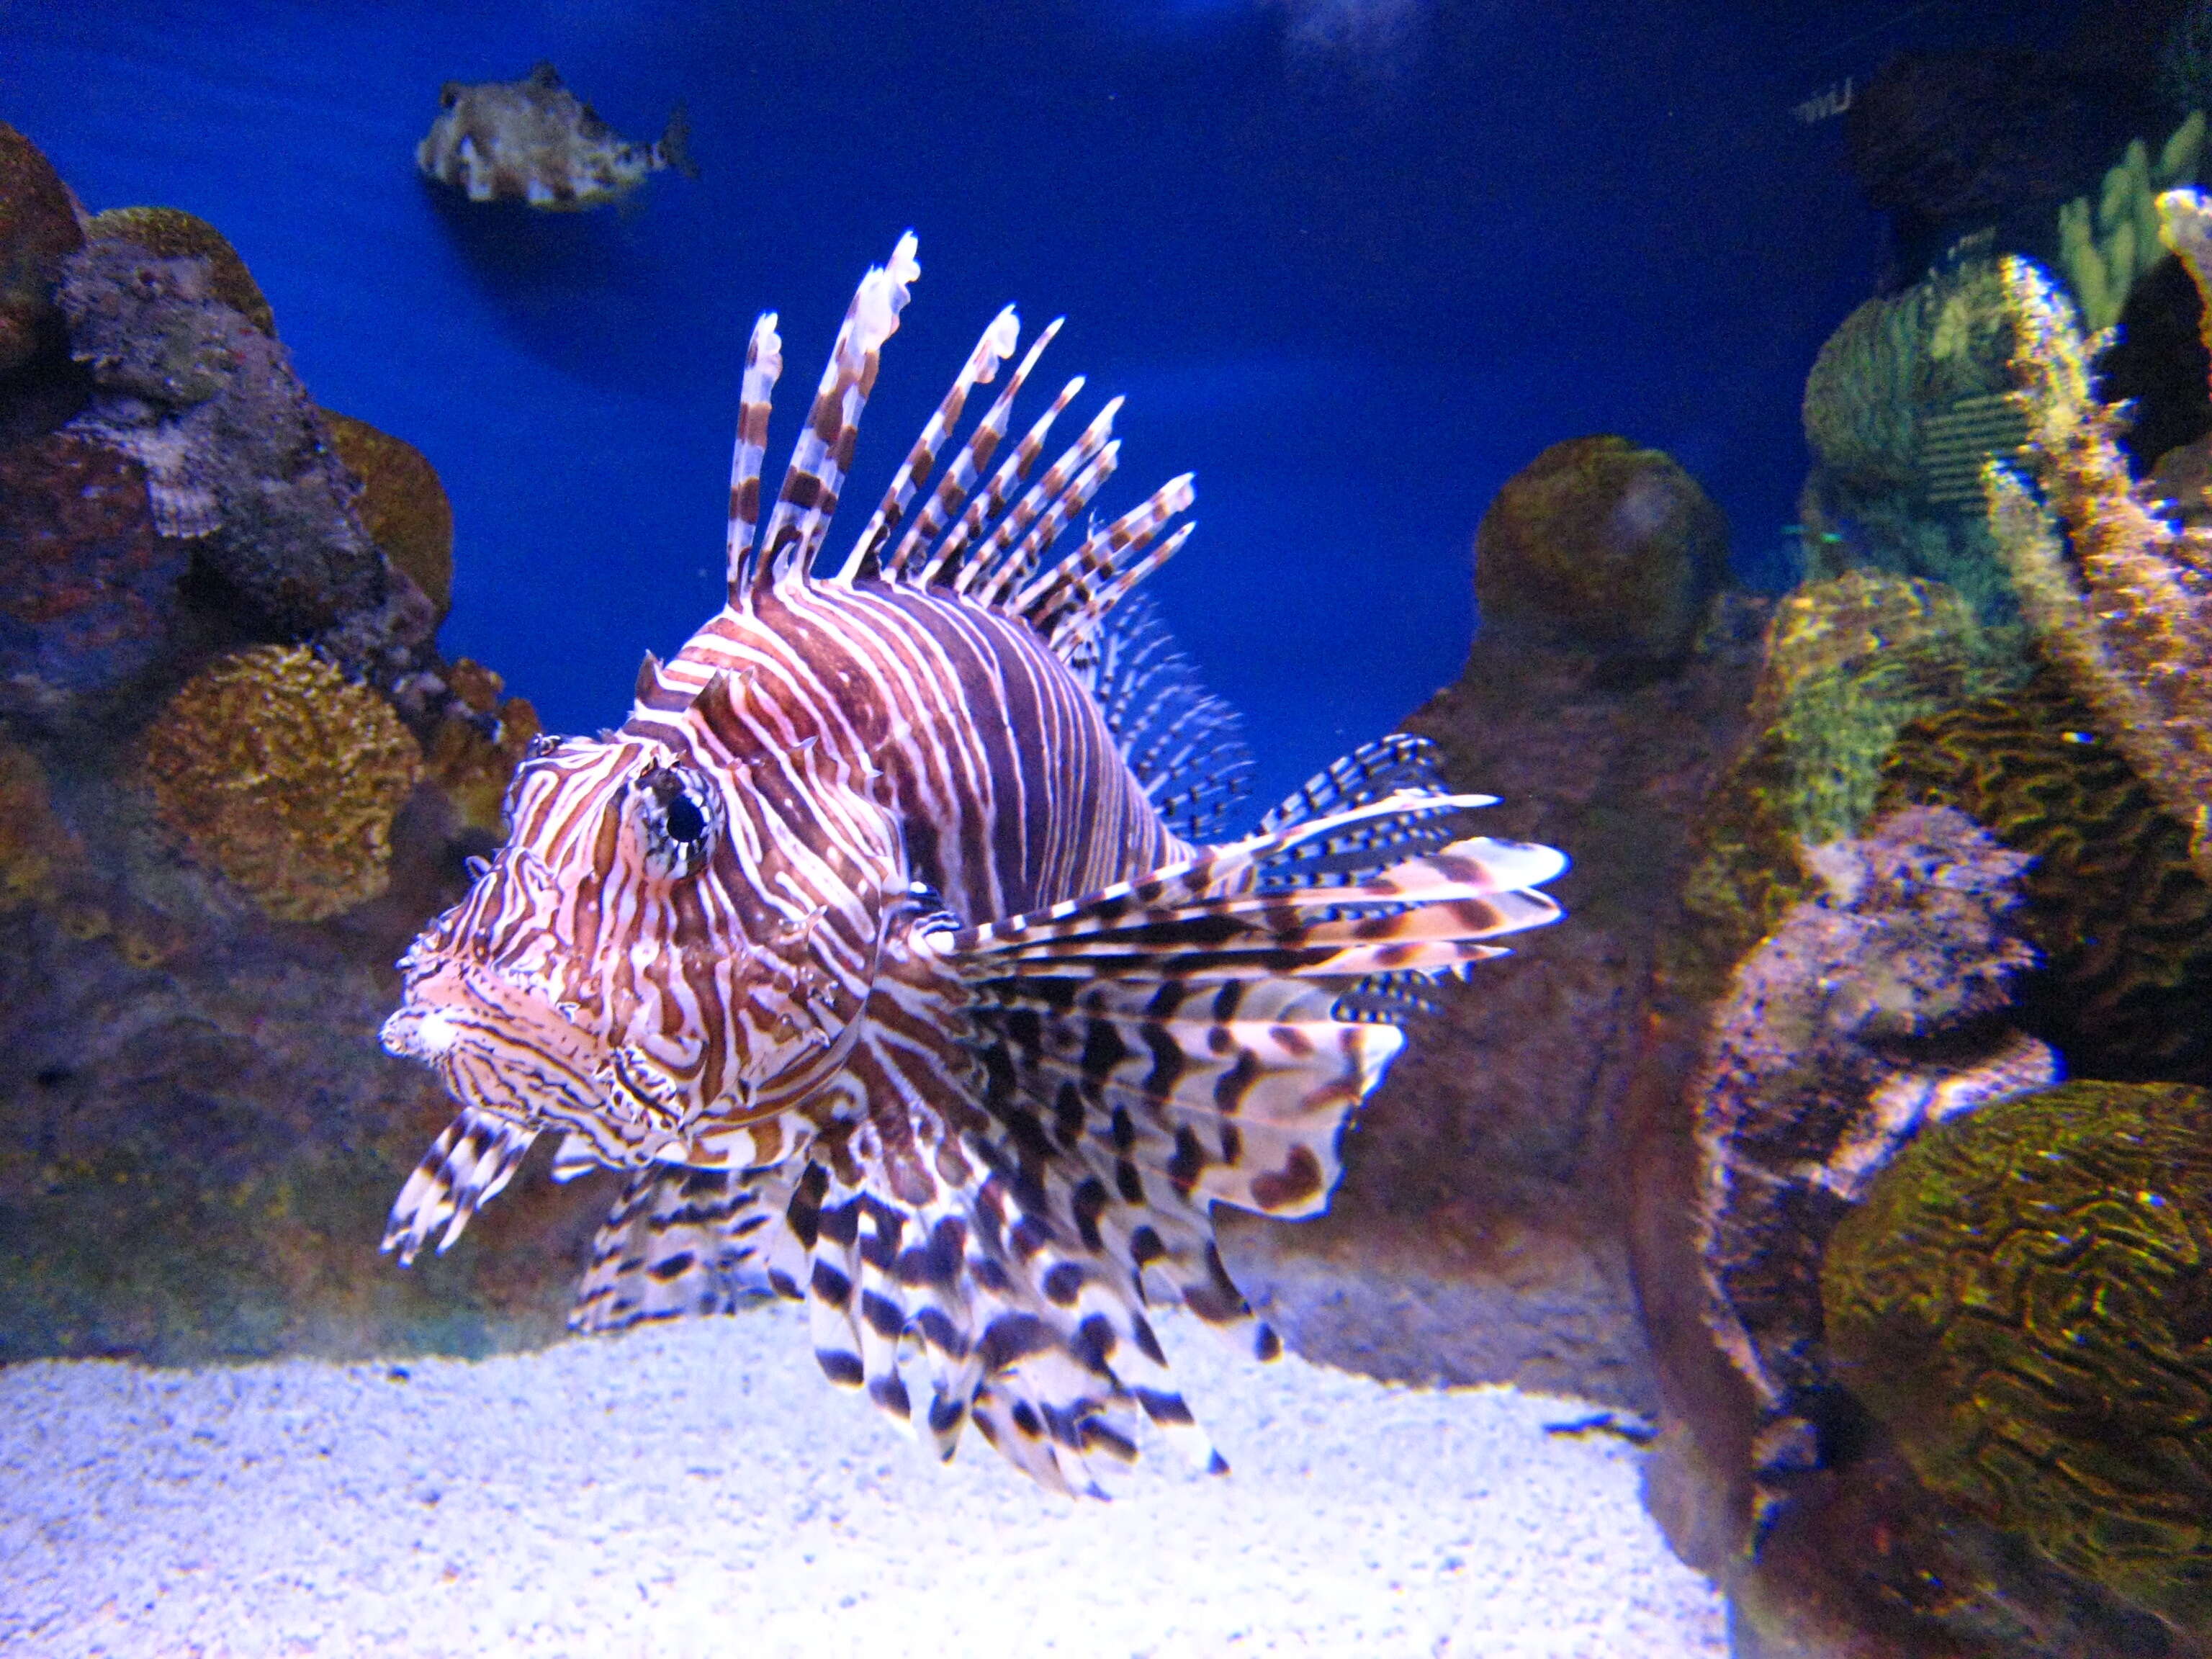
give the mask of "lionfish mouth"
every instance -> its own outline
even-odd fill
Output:
[[[459,1103],[521,1125],[537,1127],[550,1119],[576,1120],[612,1109],[618,1117],[636,1115],[628,1099],[612,1103],[601,1077],[605,1070],[602,1047],[526,984],[481,966],[448,959],[416,963],[402,1007],[385,1021],[380,1036],[386,1051],[430,1065]]]

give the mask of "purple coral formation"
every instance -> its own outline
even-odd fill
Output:
[[[1827,1235],[1869,1179],[1922,1125],[2054,1080],[2055,1056],[2002,1022],[2014,977],[2036,961],[2012,918],[2028,858],[2005,848],[1961,812],[1913,806],[1881,819],[1865,836],[1817,853],[1831,892],[1798,904],[1741,965],[1715,1024],[1696,1089],[1703,1167],[1702,1255],[1711,1300],[1707,1319],[1716,1338],[1771,1411],[1794,1410],[1822,1385],[1819,1268]]]

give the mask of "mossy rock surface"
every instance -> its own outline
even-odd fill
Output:
[[[1700,855],[1686,884],[1686,902],[1694,924],[1669,948],[1668,975],[1699,998],[1716,995],[1729,969],[1778,922],[1790,906],[1822,886],[1804,860],[1804,850],[1855,835],[1875,813],[1881,763],[1905,723],[2008,682],[2019,672],[2014,641],[2000,630],[1984,629],[1959,595],[1942,583],[1862,568],[1802,586],[1780,602],[1768,627],[1751,717],[1755,734],[1714,789],[1698,830]]]
[[[1617,435],[1601,434],[1553,444],[1504,483],[1477,531],[1475,587],[1485,624],[1499,624],[1542,640],[1613,656],[1671,664],[1687,655],[1706,605],[1726,576],[1729,537],[1726,517],[1694,478],[1668,455]]]
[[[92,217],[87,232],[89,240],[114,240],[130,242],[164,258],[201,258],[210,260],[210,290],[214,298],[242,314],[250,324],[273,339],[276,336],[272,310],[249,270],[229,240],[210,223],[181,210],[141,206],[108,210]]]
[[[432,463],[411,445],[361,421],[326,410],[319,411],[332,447],[345,466],[360,479],[363,489],[355,505],[366,531],[389,559],[422,589],[441,623],[450,610],[453,568],[453,517],[448,499]]]
[[[2212,1635],[2212,1095],[2185,1085],[2078,1083],[1975,1111],[1922,1132],[1832,1235],[1822,1272],[1823,1302],[1833,1372],[1886,1423],[1923,1482],[2051,1560],[2200,1639]]]
[[[2022,986],[2021,1019],[2066,1054],[2071,1074],[2134,1080],[2183,1080],[2212,1085],[2212,892],[2192,870],[2185,829],[2163,813],[2115,748],[2099,735],[2091,712],[2046,668],[2018,691],[1974,700],[1907,724],[1883,765],[1878,811],[1908,805],[1955,805],[2035,862],[2025,879],[2022,931],[2044,955],[2045,969]]]

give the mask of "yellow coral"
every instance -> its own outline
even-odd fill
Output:
[[[429,599],[441,622],[450,608],[453,573],[453,517],[448,500],[431,462],[410,445],[352,417],[324,409],[319,413],[337,457],[364,486],[356,507],[364,528],[392,562],[405,573]]]
[[[210,289],[215,299],[237,311],[263,333],[276,337],[272,311],[241,258],[218,229],[196,216],[175,209],[142,206],[108,210],[92,217],[87,228],[87,239],[126,240],[163,258],[203,258],[210,261]]]
[[[2116,325],[2136,281],[2160,256],[2159,194],[2194,180],[2204,147],[2207,126],[2204,112],[2193,112],[2167,140],[2154,161],[2141,138],[2131,143],[2121,162],[2107,172],[2094,207],[2086,195],[2063,206],[2059,214],[2060,258],[2092,333]]]
[[[2212,569],[2212,538],[2171,525],[2154,513],[2136,487],[2119,441],[2120,416],[2094,397],[2091,365],[2095,343],[2084,337],[2072,305],[2030,262],[2008,258],[2003,273],[2018,333],[2013,365],[2041,499],[2013,469],[1993,460],[1984,470],[1992,531],[2020,593],[2023,611],[2051,655],[2098,716],[2100,726],[2166,810],[2191,829],[2191,860],[2201,876],[2212,880],[2212,600],[2207,599],[2206,572]],[[2195,192],[2172,192],[2160,199],[2169,239],[2188,257],[2187,227],[2212,215]]]
[[[222,659],[182,687],[149,729],[144,742],[144,763],[160,819],[195,855],[246,891],[272,917],[287,921],[319,921],[378,896],[387,884],[391,824],[421,770],[420,749],[386,702],[305,648],[264,646]]]

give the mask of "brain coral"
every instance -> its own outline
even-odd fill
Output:
[[[1834,1231],[1824,1263],[1823,1301],[1833,1369],[1889,1426],[1922,1481],[2065,1567],[2200,1638],[2212,1633],[2212,1096],[2187,1086],[2078,1083],[1979,1109],[1923,1131]]]
[[[112,240],[131,243],[162,258],[203,258],[210,261],[209,293],[214,300],[241,313],[256,328],[273,338],[276,335],[271,309],[241,258],[222,234],[204,220],[179,210],[154,207],[128,207],[106,210],[94,216],[86,229],[87,240]]]
[[[144,765],[160,819],[198,858],[246,891],[272,918],[311,922],[338,914],[381,893],[387,884],[391,822],[416,780],[422,761],[417,745],[386,702],[303,647],[259,647],[222,659],[181,688],[143,738]]]
[[[0,374],[27,363],[58,331],[52,294],[64,257],[82,246],[83,240],[67,189],[40,152],[15,129],[0,122]]]
[[[362,482],[362,493],[354,504],[366,531],[394,565],[405,573],[429,600],[441,622],[450,608],[453,568],[453,517],[448,500],[432,464],[416,447],[363,422],[325,410],[320,415],[339,460]]]
[[[1477,532],[1475,582],[1479,605],[1485,620],[1528,629],[1605,653],[1664,662],[1685,657],[1693,641],[1704,607],[1726,575],[1729,535],[1725,516],[1692,477],[1669,456],[1619,436],[1598,435],[1553,444],[1506,483],[1486,513]]]
[[[2022,988],[2022,1021],[2064,1050],[2074,1075],[2212,1083],[2212,893],[2191,869],[2186,830],[2163,813],[2116,749],[2098,736],[2092,714],[2048,669],[2016,692],[1976,700],[1907,725],[1884,763],[1878,811],[1909,804],[1955,805],[2035,861],[2024,882],[2023,931],[2043,954],[2046,968]]]

